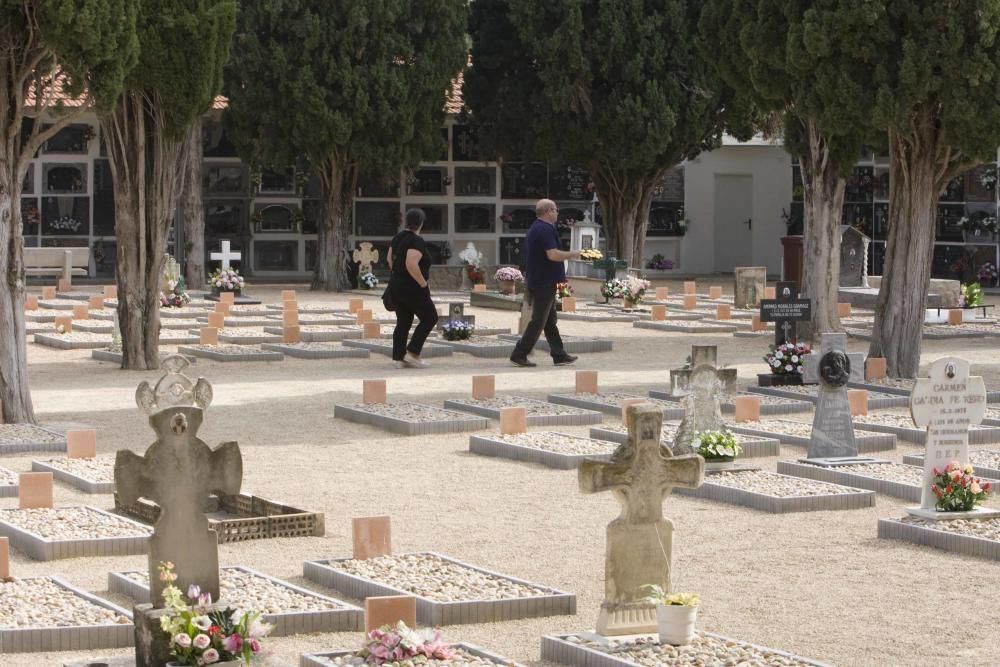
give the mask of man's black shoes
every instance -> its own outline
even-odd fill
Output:
[[[559,366],[568,365],[572,364],[578,360],[578,356],[568,355],[568,354],[563,356],[554,358],[554,365]]]
[[[538,365],[528,360],[527,356],[512,355],[510,358],[511,363],[517,366],[522,367],[534,367]]]

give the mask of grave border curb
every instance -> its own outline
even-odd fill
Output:
[[[603,413],[592,409],[577,408],[583,412],[564,414],[526,414],[526,425],[530,427],[555,426],[579,426],[603,423]],[[444,409],[469,413],[495,420],[499,420],[501,415],[500,409],[489,408],[481,406],[462,403],[462,399],[446,399],[443,403]],[[528,399],[519,395],[512,398],[523,399],[530,403],[535,403],[541,406],[550,405],[559,405],[546,401],[541,401],[537,399]]]
[[[473,655],[493,662],[499,665],[514,667],[525,667],[522,663],[518,663],[505,657],[498,655],[469,642],[463,641],[448,643],[452,648],[460,648]],[[323,659],[353,655],[357,649],[335,649],[329,651],[301,654],[300,658],[299,667],[327,667],[328,663],[319,661]]]
[[[225,333],[226,329],[224,328],[218,331],[218,339],[220,344],[241,345],[253,346],[265,343],[271,343],[280,342],[282,336],[278,335],[264,334],[257,336],[229,335]]]
[[[492,359],[509,357],[513,352],[515,348],[515,343],[504,341],[505,345],[491,345],[487,346],[470,344],[465,341],[448,341],[441,339],[434,342],[438,344],[450,347],[456,352],[466,353],[478,358],[487,358]]]
[[[332,567],[330,563],[352,560],[348,558],[307,561],[303,564],[303,573],[306,578],[320,585],[331,588],[352,599],[364,600],[370,597],[400,595],[411,596],[416,599],[416,615],[418,623],[434,627],[446,625],[473,624],[562,615],[576,615],[576,595],[547,586],[469,564],[433,551],[412,552],[412,554],[433,556],[456,565],[520,584],[550,590],[550,595],[494,600],[472,600],[448,602],[438,602],[389,585],[343,572]]]
[[[1000,479],[1000,468],[994,469],[973,464],[973,468],[974,474],[987,479]],[[925,455],[918,453],[905,454],[902,461],[904,464],[913,465],[923,468]]]
[[[149,527],[134,520],[87,505],[71,505],[60,509],[75,507],[84,507],[119,520],[125,521],[150,531],[148,535],[140,537],[116,537],[49,540],[15,526],[0,519],[0,536],[8,537],[11,545],[37,562],[82,557],[92,557],[144,555],[148,552],[148,542],[152,532]]]
[[[905,523],[899,519],[882,518],[878,519],[878,538],[898,540],[921,546],[926,546],[955,553],[1000,561],[1000,540],[995,540],[937,530],[926,526]]]
[[[582,394],[566,394],[555,393],[546,395],[546,402],[570,406],[617,416],[621,415],[621,405],[614,405],[578,397]],[[684,418],[684,409],[680,407],[661,406],[664,421],[676,421]],[[644,399],[650,398],[636,394],[635,398]],[[598,394],[583,394],[583,396],[590,395],[600,395]]]
[[[93,341],[73,341],[63,340],[59,338],[59,334],[45,333],[37,333],[33,335],[32,342],[37,345],[63,350],[97,349],[106,347],[112,343],[112,339],[110,336],[107,340]]]
[[[844,471],[835,466],[828,467],[812,465],[796,461],[780,460],[777,464],[777,473],[824,482],[865,489],[897,498],[910,502],[920,503],[921,487]]]
[[[876,497],[873,491],[849,487],[855,492],[823,495],[799,496],[778,496],[745,490],[737,487],[711,483],[711,476],[706,474],[705,481],[700,487],[693,489],[674,487],[673,492],[681,495],[747,507],[757,510],[777,514],[782,514],[813,511],[831,511],[861,509],[875,506]]]
[[[283,361],[284,357],[281,353],[260,351],[253,353],[223,354],[213,351],[200,349],[182,345],[178,347],[178,353],[207,359],[223,363],[232,362],[264,362]]]
[[[366,359],[370,358],[370,352],[359,348],[343,347],[339,350],[324,350],[295,348],[285,343],[261,343],[261,350],[277,352],[292,358],[316,360],[317,359],[360,358]],[[311,343],[336,342],[334,341],[302,341]]]
[[[42,430],[62,438],[61,442],[54,443],[32,442],[20,442],[12,444],[0,444],[0,455],[8,455],[37,452],[66,452],[67,448],[66,435],[44,427],[31,425],[35,428]]]
[[[119,624],[12,629],[0,629],[0,654],[108,649],[134,646],[134,623]],[[95,605],[108,609],[129,619],[133,618],[132,613],[106,600],[74,586],[57,576],[49,576],[30,577],[26,579],[46,579]]]
[[[752,386],[747,389],[750,393],[762,394],[797,400],[807,401],[815,405],[819,402],[818,396],[782,390],[780,387],[768,387]],[[890,396],[870,396],[868,400],[868,410],[877,410],[895,408],[904,408],[909,407],[909,396],[894,395]],[[889,392],[878,391],[881,395]]]
[[[892,451],[896,450],[896,436],[886,433],[868,432],[872,435],[858,435],[856,427],[855,432],[855,441],[859,454],[877,452]],[[811,440],[807,437],[789,435],[785,433],[779,433],[748,428],[734,423],[728,423],[725,427],[732,432],[760,437],[777,439],[783,444],[808,448]]]
[[[915,427],[909,428],[880,424],[874,424],[864,421],[864,417],[855,417],[857,426],[866,430],[894,434],[900,440],[920,445],[926,445],[927,431]],[[1000,444],[1000,427],[990,426],[974,425],[982,428],[969,428],[967,431],[970,445],[983,445]]]
[[[317,331],[304,331],[301,327],[306,326],[339,327],[348,325],[329,325],[299,324],[300,331],[299,333],[300,341],[311,343],[319,343],[342,342],[348,339],[359,339],[363,336],[361,330]],[[283,334],[283,327],[277,326],[265,326],[263,329],[265,333],[272,333],[279,336]]]
[[[781,443],[777,438],[752,435],[741,433],[735,434],[757,439],[755,443],[740,443],[744,450],[739,458],[759,458],[779,456]],[[606,429],[599,426],[591,428],[589,434],[591,438],[611,441],[621,445],[627,442],[627,434]]]
[[[32,460],[32,472],[52,472],[53,478],[71,486],[85,493],[92,494],[105,494],[114,493],[115,482],[96,482],[51,465],[43,461]]]
[[[392,356],[392,342],[380,337],[379,339],[364,339],[359,337],[340,341],[344,346],[370,350],[368,351],[390,357]],[[454,351],[451,347],[445,346],[433,341],[429,341],[424,346],[421,352],[421,358],[434,358],[449,357],[453,355]]]
[[[613,341],[609,339],[581,336],[583,337],[566,336],[563,340],[564,349],[567,354],[584,354],[608,352],[613,351]],[[535,346],[535,350],[550,354],[550,349],[547,342],[542,337]],[[498,334],[499,339],[516,343],[521,338],[518,334]]]
[[[471,416],[466,413],[458,413],[463,419],[453,419],[429,422],[414,422],[368,412],[350,405],[334,404],[334,417],[383,429],[388,431],[405,435],[419,435],[445,433],[460,433],[490,428],[490,422],[487,418]],[[423,405],[427,407],[437,407]]]
[[[540,464],[554,469],[567,470],[575,469],[586,459],[607,460],[612,454],[563,454],[514,444],[496,440],[489,436],[470,436],[469,445],[469,451],[478,455],[508,459],[520,462]],[[567,434],[559,434],[584,440],[589,440],[582,436],[574,436]]]
[[[786,402],[776,404],[761,402],[760,411],[761,416],[785,415],[811,412],[814,408],[814,404],[809,401],[798,399],[792,399],[783,396],[771,398],[779,398]],[[671,395],[668,391],[660,390],[649,390],[648,394],[650,398],[655,398],[659,400],[674,400],[680,398]],[[720,402],[721,412],[727,414],[735,414],[735,402]]]

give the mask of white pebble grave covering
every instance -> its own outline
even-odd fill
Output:
[[[487,456],[496,456],[521,461],[537,463],[559,469],[572,469],[577,467],[581,461],[588,457],[608,457],[619,447],[618,443],[592,439],[555,432],[535,431],[529,433],[481,436],[470,436],[469,452]]]
[[[501,665],[519,667],[517,663],[505,658],[491,654],[472,645],[462,643],[452,645],[453,653],[451,658],[446,660],[429,659],[416,661],[411,660],[394,663],[400,667],[437,667]],[[302,667],[359,667],[365,664],[365,659],[356,656],[354,651],[343,650],[319,654],[306,654],[302,656]]]
[[[0,510],[0,522],[4,523],[47,540],[71,540],[126,537],[147,537],[153,532],[150,528],[116,515],[99,511],[94,508],[86,506],[72,507]]]
[[[113,455],[106,455],[93,458],[56,458],[41,460],[47,467],[57,469],[88,480],[99,483],[113,483],[115,458]]]
[[[490,423],[487,418],[440,408],[423,404],[406,402],[400,403],[334,405],[334,417],[370,425],[408,435],[450,432],[461,432],[488,428]]]
[[[951,519],[932,520],[907,515],[899,519],[884,518],[878,520],[878,537],[884,539],[896,539],[929,546],[948,551],[994,560],[1000,560],[1000,517],[987,518]]]
[[[749,471],[723,472],[714,473],[706,479],[712,483],[737,488],[755,493],[781,497],[795,497],[853,493],[859,490],[838,485],[782,475],[777,473],[760,470]]]
[[[64,435],[44,428],[29,424],[0,424],[0,453],[8,454],[32,451],[66,451],[66,440]]]

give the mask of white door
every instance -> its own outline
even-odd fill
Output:
[[[753,266],[752,240],[753,182],[753,175],[729,175],[715,174],[714,205],[715,253],[715,272],[732,272],[736,266]]]

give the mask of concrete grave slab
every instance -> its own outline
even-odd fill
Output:
[[[284,355],[279,352],[264,350],[250,346],[229,344],[209,345],[192,345],[178,346],[178,353],[221,362],[236,362],[281,361]]]

